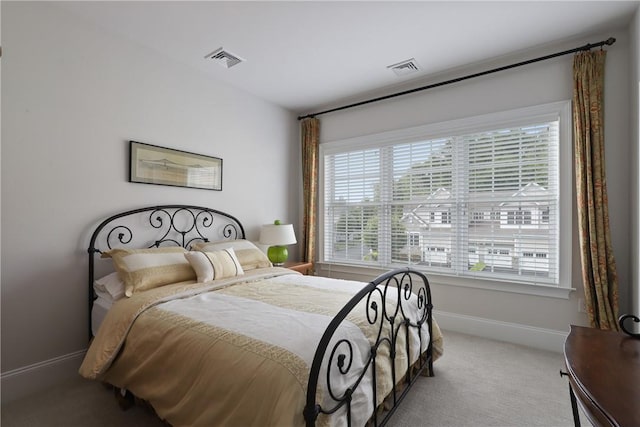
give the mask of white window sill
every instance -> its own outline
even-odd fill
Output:
[[[530,284],[492,280],[474,279],[463,277],[455,277],[442,275],[435,273],[422,271],[427,277],[431,285],[454,286],[530,295],[564,299],[568,299],[571,292],[576,289],[570,288]],[[372,266],[370,267],[321,262],[316,262],[316,273],[321,276],[343,278],[367,282],[390,270]]]

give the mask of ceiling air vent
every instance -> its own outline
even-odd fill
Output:
[[[418,64],[414,58],[403,61],[399,63],[387,66],[387,68],[392,70],[397,76],[402,76],[420,71]]]
[[[213,60],[217,63],[226,68],[230,68],[240,63],[245,61],[245,60],[236,55],[226,51],[222,47],[217,49],[213,52],[205,56],[205,58]]]

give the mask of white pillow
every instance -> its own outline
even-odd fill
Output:
[[[205,252],[193,251],[184,253],[184,256],[189,262],[196,273],[198,282],[201,283],[223,278],[232,277],[244,274],[243,268],[237,258],[233,248],[210,252]]]
[[[116,271],[94,281],[94,289],[96,293],[106,299],[110,299],[116,301],[124,297],[125,295],[125,285]]]
[[[258,268],[272,267],[272,263],[269,260],[266,254],[257,247],[250,241],[243,239],[239,239],[237,240],[229,240],[214,242],[203,242],[192,244],[192,250],[207,252],[232,248],[235,252],[240,264],[245,271]]]

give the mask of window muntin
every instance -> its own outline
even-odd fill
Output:
[[[330,143],[323,153],[323,172],[322,262],[361,265],[374,265],[386,268],[405,265],[450,276],[493,279],[560,286],[560,180],[559,165],[560,123],[561,111],[567,111],[566,103],[559,103],[543,115],[519,111],[521,117],[505,119],[497,113],[494,128],[488,121],[469,119],[471,124],[459,126],[447,135],[441,124],[433,137],[429,138],[429,129],[409,137],[396,131],[397,142],[386,136],[376,141],[375,137],[357,138],[357,144]],[[351,170],[358,180],[337,186],[332,177],[335,159],[342,161],[337,170]],[[346,223],[358,231],[347,244],[337,244],[334,224]],[[346,186],[355,190],[337,197],[332,188]],[[349,163],[347,155],[357,160]],[[358,168],[366,164],[366,171]],[[371,162],[361,160],[368,156]]]

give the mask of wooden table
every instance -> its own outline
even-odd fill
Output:
[[[629,427],[640,426],[640,341],[622,333],[582,327],[572,325],[564,346],[565,363],[568,373],[575,425],[580,426],[576,403],[580,404],[590,422],[595,426],[612,426]]]
[[[305,275],[306,275],[310,274],[313,270],[313,262],[301,262],[289,261],[284,263],[283,267],[299,272]]]

